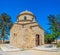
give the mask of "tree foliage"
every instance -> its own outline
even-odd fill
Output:
[[[3,38],[4,41],[5,37],[7,37],[9,34],[9,32],[13,24],[12,25],[11,17],[5,13],[2,13],[0,17],[0,38]]]
[[[60,16],[56,15],[58,16],[50,15],[48,16],[49,24],[49,30],[52,32],[50,33],[45,34],[45,40],[46,38],[48,43],[50,41],[51,42],[58,38],[60,35]]]
[[[49,43],[53,42],[55,38],[54,35],[51,34],[47,32],[45,34],[45,43]]]

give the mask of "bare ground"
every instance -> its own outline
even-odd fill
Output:
[[[25,50],[23,51],[10,52],[1,52],[1,55],[60,55],[60,52],[52,52],[44,51],[32,50]]]

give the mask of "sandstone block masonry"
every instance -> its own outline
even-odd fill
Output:
[[[41,26],[40,27],[36,20],[36,18],[32,12],[28,11],[24,11],[20,13],[17,18],[18,18],[16,23],[14,23],[14,24],[10,31],[10,44],[17,47],[22,48],[31,48],[37,46],[45,44],[44,43],[44,31]]]

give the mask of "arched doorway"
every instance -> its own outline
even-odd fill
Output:
[[[40,44],[40,39],[39,34],[36,34],[36,46],[39,46]]]

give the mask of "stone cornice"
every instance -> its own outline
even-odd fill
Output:
[[[27,24],[15,23],[16,24],[25,26],[23,25],[25,25],[37,23],[38,22],[35,22],[31,23],[25,23]],[[30,26],[33,27],[38,26],[43,30],[44,30],[41,26],[37,24],[38,25],[34,24],[36,25]]]

